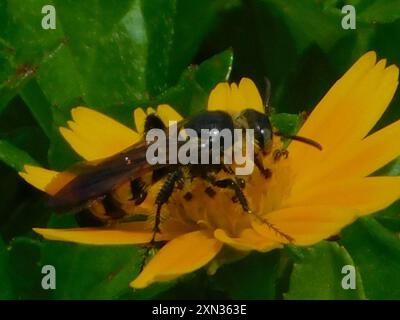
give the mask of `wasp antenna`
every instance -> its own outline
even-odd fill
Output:
[[[270,113],[270,107],[271,89],[271,81],[266,77],[264,77],[265,87],[265,97],[264,105],[265,113],[268,114]]]
[[[286,135],[279,132],[276,132],[275,134],[284,138],[293,140],[301,142],[307,144],[316,148],[321,151],[323,150],[322,145],[315,141],[309,138],[304,137],[295,135]]]

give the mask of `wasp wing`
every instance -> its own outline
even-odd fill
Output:
[[[151,164],[153,159],[148,159],[147,150],[149,145],[143,140],[122,152],[102,160],[78,164],[63,172],[56,176],[46,189],[46,192],[51,195],[49,202],[50,206],[58,208],[70,208],[82,206],[89,201],[100,197],[110,192],[116,187],[126,181],[134,179],[154,170],[169,166],[168,160],[164,163]],[[187,141],[170,141],[167,128],[165,131],[167,139],[165,144],[158,144],[157,155],[158,159],[162,158],[169,159],[169,147],[178,150]],[[199,156],[202,149],[209,148],[203,141],[198,141],[192,148],[198,148]],[[177,131],[183,130],[188,123],[188,119],[184,119],[177,124]]]
[[[54,179],[46,189],[47,193],[52,194],[48,204],[53,207],[66,208],[80,206],[89,200],[97,198],[111,191],[117,186],[127,180],[133,179],[153,170],[166,166],[168,164],[159,164],[151,165],[146,156],[147,146],[145,142],[139,142],[126,150],[113,156],[99,161],[82,163],[74,166],[61,174]],[[167,150],[159,149],[159,152],[165,152],[167,156]]]

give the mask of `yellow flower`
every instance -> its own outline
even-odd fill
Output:
[[[323,147],[322,151],[294,141],[288,147],[289,157],[275,162],[271,154],[265,157],[263,164],[273,172],[268,180],[256,170],[247,179],[244,192],[254,213],[266,219],[282,232],[292,238],[295,245],[311,245],[338,233],[341,229],[359,217],[378,211],[388,206],[400,197],[400,177],[369,176],[375,171],[400,155],[400,120],[374,133],[369,133],[387,107],[396,90],[398,81],[398,68],[394,66],[385,67],[386,60],[376,61],[375,52],[369,52],[360,58],[333,86],[316,107],[297,134],[318,141]],[[240,206],[232,201],[232,193],[228,190],[219,190],[213,199],[204,193],[205,181],[195,179],[192,186],[194,198],[190,201],[184,200],[180,192],[176,192],[162,210],[161,234],[157,234],[156,241],[167,241],[130,285],[136,288],[142,288],[158,281],[166,281],[208,265],[213,272],[218,261],[226,260],[225,247],[233,248],[243,254],[252,250],[264,252],[286,245],[288,240],[253,215],[244,213]],[[135,111],[136,126],[138,133],[93,110],[80,107],[72,110],[73,122],[69,123],[70,129],[60,129],[63,135],[75,151],[88,160],[101,158],[118,152],[138,140],[143,129],[144,111]],[[99,245],[114,244],[147,244],[152,236],[152,221],[123,223],[111,227],[66,229],[34,229],[47,239]],[[263,109],[261,98],[253,82],[245,78],[238,84],[221,83],[211,92],[208,103],[208,110],[222,109],[234,114],[246,108]],[[59,173],[27,165],[21,176],[39,189],[46,191],[46,186]],[[155,213],[154,198],[161,184],[157,183],[151,189],[143,207],[150,214]],[[164,105],[163,119],[179,120],[179,116],[168,107]],[[274,150],[282,147],[279,138],[274,137]]]

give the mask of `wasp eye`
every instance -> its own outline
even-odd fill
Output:
[[[269,118],[265,114],[252,109],[247,109],[242,112],[240,117],[246,124],[246,128],[254,130],[254,137],[256,146],[260,149],[263,154],[269,153],[272,143],[272,127],[270,123]]]

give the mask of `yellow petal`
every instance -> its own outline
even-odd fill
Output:
[[[220,83],[211,91],[208,102],[208,110],[220,110],[228,112],[232,114],[236,114],[246,109],[253,109],[263,113],[264,111],[262,100],[257,88],[252,80],[248,78],[242,78],[238,87],[234,82],[230,85],[227,83]]]
[[[144,132],[145,122],[147,116],[143,109],[141,108],[136,108],[134,111],[134,120],[136,129],[139,134],[141,134]]]
[[[47,186],[46,184],[45,192],[51,195],[55,195],[56,194],[65,186],[74,179],[76,178],[76,174],[72,172],[66,171],[64,171],[55,176]]]
[[[211,111],[216,110],[228,111],[229,106],[230,94],[230,87],[228,83],[224,82],[225,83],[219,83],[211,92],[209,96],[207,109]]]
[[[264,113],[264,106],[260,95],[258,90],[256,86],[252,80],[248,78],[242,78],[239,84],[239,90],[244,98],[245,99],[245,103],[247,107],[253,109],[262,113]]]
[[[357,144],[347,152],[340,153],[331,156],[329,160],[317,167],[306,176],[302,175],[297,177],[293,192],[304,190],[323,181],[332,181],[347,178],[359,178],[367,176],[391,161],[400,156],[400,143],[396,142],[400,140],[400,120],[367,137]]]
[[[363,88],[361,88],[354,94],[359,94],[360,101],[354,96],[354,106],[358,103],[357,108],[352,107],[350,113],[346,113],[346,119],[342,119],[347,123],[348,127],[343,130],[343,136],[351,140],[349,141],[358,141],[365,137],[375,125],[387,108],[395,93],[398,85],[399,70],[397,66],[393,65],[389,66],[382,72],[379,71],[379,64],[385,65],[382,60],[374,67],[378,70],[374,78],[371,74],[371,80],[366,80],[367,85]],[[365,96],[370,90],[375,94],[365,97]],[[351,105],[352,100],[350,100],[349,105]],[[374,79],[376,83],[372,83]],[[360,121],[356,118],[359,117]],[[365,98],[362,101],[361,98]],[[354,119],[357,119],[356,123]]]
[[[296,206],[305,206],[326,205],[340,207],[345,207],[356,212],[359,215],[366,215],[383,209],[400,198],[400,177],[369,177],[365,178],[327,182],[322,185],[318,185],[311,189],[304,190],[295,194],[285,201],[284,205],[293,207]]]
[[[166,127],[168,127],[170,122],[174,121],[175,122],[179,122],[183,119],[181,115],[175,110],[170,106],[166,104],[162,104],[157,107],[157,114],[163,122]]]
[[[33,228],[34,231],[49,240],[65,241],[70,242],[97,245],[115,245],[138,244],[148,243],[151,239],[153,234],[152,230],[153,224],[146,222],[132,222],[118,225],[114,227],[94,228],[83,228],[61,229],[39,228]],[[182,234],[179,232],[162,232],[156,236],[156,240],[161,241],[170,240]]]
[[[385,165],[389,162],[400,156],[400,129],[400,120],[367,137],[363,140],[353,149],[348,154],[344,154],[342,159],[337,160],[338,167],[334,169],[336,177],[344,177],[345,170],[347,173],[347,177],[360,177],[367,176]]]
[[[167,243],[150,261],[139,275],[130,285],[135,288],[144,288],[157,281],[165,281],[170,280],[184,274],[192,272],[202,267],[215,257],[222,247],[222,243],[212,237],[208,233],[201,231],[196,231],[181,236]]]
[[[59,128],[62,135],[75,151],[86,160],[94,160],[108,157],[122,151],[138,141],[140,137],[136,132],[105,115],[94,110],[84,107],[78,107],[71,110],[73,122],[69,122],[70,129],[66,128]]]
[[[235,82],[230,85],[231,88],[229,101],[228,110],[225,110],[233,114],[236,114],[247,108],[246,102],[241,92]]]
[[[25,165],[24,168],[24,172],[19,172],[19,175],[27,182],[36,188],[42,191],[45,191],[46,186],[48,185],[59,172],[46,169],[45,169],[41,167],[29,165]]]
[[[243,251],[247,251],[256,250],[262,252],[266,252],[276,248],[281,247],[281,243],[274,242],[267,238],[263,237],[252,229],[246,229],[241,232],[240,236],[235,238],[228,236],[226,232],[222,229],[216,229],[214,233],[215,238],[224,243],[238,250]]]
[[[149,115],[156,113],[155,109],[151,107],[148,107],[146,110],[146,114]]]
[[[83,159],[90,160],[88,161],[98,159],[97,157],[99,154],[98,149],[93,148],[89,148],[89,144],[87,140],[85,141],[84,139],[68,128],[60,127],[59,129],[60,133],[63,137],[75,151],[78,155],[79,154]]]
[[[375,65],[375,53],[368,53],[361,58],[332,88],[316,107],[301,129],[298,134],[318,141],[324,147],[322,152],[300,143],[290,143],[289,152],[295,164],[295,171],[300,172],[304,176],[308,175],[318,165],[326,161],[332,155],[343,152],[362,139],[373,127],[387,107],[397,87],[398,73],[397,67],[393,66],[385,68],[385,60],[382,60]]]
[[[331,88],[314,109],[302,127],[299,133],[307,137],[312,138],[318,137],[326,122],[330,121],[331,118],[336,119],[335,114],[337,117],[337,108],[340,102],[342,102],[357,85],[374,66],[376,61],[376,56],[375,52],[368,52],[359,59]],[[298,149],[303,149],[301,144],[293,144],[292,149],[293,152]]]
[[[338,233],[342,228],[355,220],[357,216],[355,212],[346,208],[338,208],[326,206],[306,206],[302,207],[298,207],[282,209],[269,213],[264,217],[280,231],[288,235],[294,239],[293,244],[300,245],[311,245]],[[283,243],[288,243],[283,238],[270,228],[253,219],[253,228],[263,236],[275,241]]]

